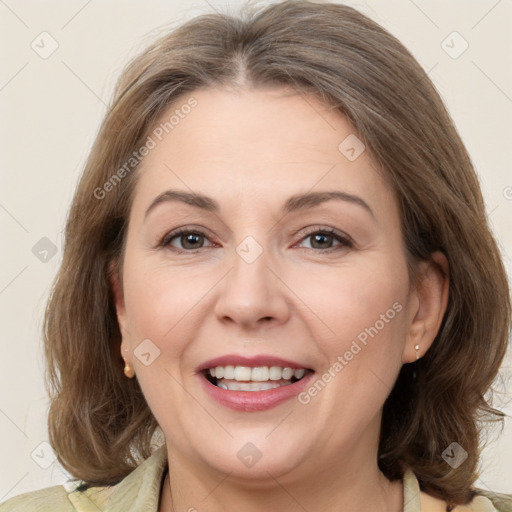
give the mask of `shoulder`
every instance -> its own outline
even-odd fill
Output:
[[[474,496],[471,502],[465,505],[459,505],[452,509],[453,512],[512,512],[512,495],[501,494],[477,490],[478,494]],[[446,503],[423,492],[420,492],[420,498],[421,508],[416,510],[421,510],[421,512],[445,512],[447,509]]]
[[[74,509],[67,497],[67,493],[63,486],[55,486],[23,494],[10,499],[0,505],[0,512],[12,512],[16,511],[33,512],[42,512],[49,509],[48,507],[51,503],[52,509],[56,512],[62,512],[73,511]]]
[[[426,493],[420,490],[419,482],[410,468],[406,468],[403,480],[404,490],[404,512],[446,512],[447,508],[445,502]],[[512,495],[497,493],[479,489],[475,489],[475,495],[471,502],[465,505],[459,505],[452,509],[455,512],[512,512]]]
[[[72,490],[69,493],[65,486],[60,485],[26,493],[12,498],[1,504],[0,505],[0,512],[46,512],[51,509],[54,512],[78,512],[94,510],[104,506],[115,487],[92,487],[84,491]]]
[[[496,511],[499,512],[512,512],[512,495],[508,494],[495,493],[478,489],[477,492],[477,496],[475,496],[470,504],[465,507],[473,506],[474,507],[467,510],[478,512]],[[466,511],[461,507],[460,512]],[[458,506],[454,511],[458,511]]]
[[[477,493],[473,498],[471,502],[465,505],[459,505],[452,509],[453,512],[512,512],[512,495],[501,494],[477,489]],[[445,512],[447,510],[445,502],[424,494],[421,501],[422,506],[421,511]]]
[[[165,445],[154,452],[152,456],[116,485],[100,487],[100,486],[85,488],[82,481],[75,481],[68,484],[46,488],[17,496],[8,500],[0,505],[0,512],[46,512],[50,510],[54,512],[88,512],[102,510],[108,505],[114,510],[156,510],[158,503],[161,484],[167,462],[166,449]]]

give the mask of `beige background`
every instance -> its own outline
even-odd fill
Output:
[[[198,13],[216,10],[235,11],[241,1],[169,0],[164,1],[74,0],[70,1],[0,0],[1,67],[0,74],[1,146],[0,226],[2,231],[0,271],[0,315],[2,356],[0,360],[0,501],[25,491],[64,482],[65,476],[54,460],[46,436],[46,401],[42,377],[43,366],[40,337],[41,318],[49,287],[60,262],[61,237],[64,221],[78,175],[97,130],[116,77],[127,60],[158,33]],[[509,56],[512,45],[512,4],[510,0],[455,0],[447,1],[407,0],[384,1],[349,2],[385,26],[411,50],[433,80],[449,108],[479,172],[491,222],[509,263],[512,252],[512,175],[510,165],[512,94],[512,68]],[[485,450],[479,487],[512,493],[512,419],[507,419],[503,436]],[[39,261],[32,249],[45,236],[58,248],[54,257],[47,253],[48,262]],[[510,353],[502,371],[505,378],[512,377],[512,357]],[[52,44],[59,44],[55,52],[44,59],[39,55],[50,50]],[[470,45],[464,53],[453,59],[465,46],[464,40]],[[511,400],[512,385],[503,400]],[[503,408],[510,416],[512,407],[510,403]],[[451,35],[456,30],[464,39]]]

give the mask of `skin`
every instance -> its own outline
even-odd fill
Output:
[[[416,360],[415,345],[420,345],[419,357],[428,350],[440,326],[448,295],[447,260],[440,254],[420,265],[421,283],[411,290],[396,198],[366,149],[355,161],[349,161],[338,149],[338,144],[355,131],[346,118],[310,96],[303,96],[284,88],[235,90],[207,88],[192,93],[199,104],[146,156],[141,166],[130,215],[122,273],[113,283],[118,319],[122,334],[121,354],[133,367],[146,398],[167,439],[170,475],[162,488],[160,511],[195,510],[221,511],[304,510],[402,510],[402,482],[389,482],[376,466],[382,406],[403,364]],[[306,406],[293,398],[265,412],[236,412],[209,399],[194,371],[204,361],[225,354],[271,354],[306,364],[322,376],[360,333],[372,325],[397,302],[403,308]],[[352,202],[334,200],[282,216],[279,209],[294,193],[340,190],[364,199],[374,214]],[[215,214],[180,202],[162,202],[144,216],[155,197],[169,189],[206,194],[219,202],[220,210]],[[252,236],[264,251],[253,263],[247,263],[235,250],[247,236]],[[176,237],[165,247],[159,245],[163,237],[177,228],[186,227],[206,233],[186,247],[187,239]],[[134,354],[135,348],[149,338],[161,354],[147,367]],[[236,454],[249,441],[262,453],[261,459],[248,469]],[[328,235],[319,243],[312,235],[332,227],[353,242],[347,245]],[[162,119],[187,101],[188,97],[172,106]]]

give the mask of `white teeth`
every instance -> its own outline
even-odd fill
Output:
[[[224,378],[233,380],[235,377],[234,378],[235,372],[234,374],[235,367],[233,366],[228,366],[224,367]]]
[[[294,373],[294,370],[290,368],[283,368],[282,373],[282,378],[285,379],[291,379]]]
[[[220,379],[224,379],[242,382],[246,382],[250,381],[257,382],[264,382],[284,380],[289,380],[293,377],[300,380],[305,374],[306,369],[295,369],[287,367],[272,366],[270,367],[264,366],[258,367],[236,366],[228,365],[227,367],[219,366],[209,369],[210,376]]]
[[[237,381],[250,381],[251,379],[251,367],[237,366],[234,369],[234,379]]]
[[[269,378],[274,381],[276,380],[280,380],[282,376],[282,368],[277,366],[271,366],[269,370]]]
[[[254,381],[261,382],[268,381],[269,379],[269,368],[267,367],[256,367],[252,369],[251,376],[251,380]]]
[[[304,376],[305,372],[305,369],[297,369],[299,370],[295,370],[294,375],[295,378],[300,379]]]
[[[224,380],[216,385],[223,389],[233,391],[247,391],[251,392],[258,391],[263,391],[276,388],[283,386],[289,385],[292,383],[288,381],[274,382],[276,381],[258,382],[241,382],[230,380]]]
[[[212,377],[231,379],[234,379],[234,371],[235,367],[229,365],[224,367],[220,366],[219,366],[215,368],[211,368],[210,367],[209,372]]]

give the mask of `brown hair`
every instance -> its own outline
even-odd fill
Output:
[[[401,478],[406,467],[412,467],[424,491],[453,503],[465,503],[471,499],[471,487],[477,476],[482,420],[495,418],[501,414],[490,406],[485,396],[498,372],[506,350],[510,317],[510,303],[507,279],[496,244],[488,228],[484,204],[472,163],[447,111],[426,73],[398,40],[374,22],[348,6],[300,1],[284,2],[244,13],[239,18],[221,14],[200,15],[162,38],[133,60],[122,74],[111,105],[94,144],[73,201],[67,222],[63,259],[46,312],[45,340],[50,398],[49,437],[60,461],[74,476],[99,484],[115,484],[152,452],[151,440],[157,424],[136,381],[124,378],[119,346],[120,336],[109,281],[112,261],[116,272],[121,268],[127,223],[137,173],[135,168],[108,188],[104,186],[145,141],[153,126],[171,104],[202,86],[291,87],[300,92],[313,94],[348,117],[396,191],[401,210],[402,228],[411,265],[429,258],[434,251],[442,250],[450,263],[450,299],[443,323],[432,348],[417,363],[404,365],[393,389],[384,406],[378,465],[389,479]],[[454,440],[469,453],[466,462],[452,470],[440,455]]]

